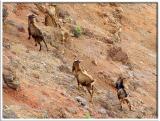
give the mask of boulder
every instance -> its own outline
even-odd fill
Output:
[[[3,23],[4,23],[8,15],[9,15],[7,7],[4,6],[3,9]]]
[[[3,118],[7,119],[12,118],[13,119],[18,118],[15,112],[7,106],[3,106]]]
[[[80,102],[80,105],[85,106],[83,107],[87,106],[87,102],[86,99],[82,98],[84,97],[78,96],[74,99],[76,99],[79,104]]]
[[[121,47],[114,46],[108,50],[108,54],[112,59],[114,61],[119,61],[123,63],[121,64],[127,64],[128,60],[128,56],[126,52],[123,51]]]
[[[17,90],[20,85],[20,83],[18,79],[15,74],[16,73],[14,73],[10,71],[4,71],[3,74],[3,80],[7,85],[9,87],[15,90]]]

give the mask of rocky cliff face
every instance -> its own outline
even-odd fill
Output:
[[[72,32],[74,27],[80,28],[81,32],[79,37],[75,37],[71,36],[69,40],[64,44],[55,39],[56,34],[52,31],[54,27],[46,27],[44,24],[44,13],[38,9],[36,5],[31,3],[4,3],[3,5],[6,9],[7,13],[3,27],[3,70],[4,78],[10,80],[9,85],[4,82],[3,85],[3,117],[6,118],[157,118],[156,106],[157,102],[157,91],[156,53],[157,45],[156,41],[157,37],[156,33],[157,31],[157,15],[156,11],[157,5],[153,3],[129,4],[108,4],[110,3],[102,4],[58,4],[59,16],[59,21],[63,21],[63,27]],[[81,88],[78,92],[76,80],[71,71],[72,64],[75,59],[82,59],[81,65],[86,71],[96,79],[95,85],[96,89],[93,99],[93,105],[89,101],[90,97],[85,88]],[[42,29],[50,51],[47,52],[44,44],[41,52],[38,51],[39,47],[34,46],[34,40],[32,39],[28,40],[28,30],[27,32],[28,23],[27,16],[32,13],[36,14],[38,20],[37,25]],[[120,73],[129,77],[125,83],[126,89],[129,94],[129,99],[134,110],[130,112],[125,103],[121,112],[114,84]],[[13,88],[16,84],[16,90]],[[13,71],[15,73],[9,73]]]

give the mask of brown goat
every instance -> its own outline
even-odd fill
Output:
[[[52,4],[48,4],[50,5],[46,7],[45,18],[45,25],[47,26],[60,27],[57,16],[56,11],[56,7],[57,5]]]
[[[121,76],[120,76],[117,81],[116,83],[117,95],[120,102],[121,108],[122,111],[122,103],[125,103],[126,102],[130,110],[131,110],[131,105],[128,99],[127,100],[128,95],[126,91],[124,86],[123,81],[125,78],[124,78]]]
[[[41,52],[41,41],[43,41],[47,49],[48,52],[48,48],[46,43],[44,39],[44,35],[43,37],[42,33],[39,28],[35,25],[35,20],[34,22],[35,15],[31,14],[33,15],[29,15],[28,18],[28,31],[29,37],[28,38],[29,40],[31,36],[34,38],[35,42],[35,46],[37,46],[37,42],[40,46],[39,52],[40,50]]]
[[[89,75],[86,71],[81,69],[79,65],[80,63],[80,61],[78,60],[76,60],[73,62],[72,71],[75,76],[77,80],[78,86],[78,91],[79,89],[80,84],[81,85],[86,87],[91,97],[91,103],[92,101],[94,91],[94,87],[93,84],[94,80],[91,75]]]

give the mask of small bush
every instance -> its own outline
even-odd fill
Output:
[[[82,33],[82,28],[80,26],[76,26],[74,29],[74,36],[78,38]]]
[[[86,113],[84,118],[89,119],[91,118],[90,113]]]

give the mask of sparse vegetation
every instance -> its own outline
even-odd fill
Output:
[[[80,26],[76,26],[73,31],[74,35],[74,36],[78,38],[82,33],[82,28]]]
[[[90,113],[88,111],[86,114],[85,112],[85,117],[83,118],[87,119],[90,119],[91,117]]]

